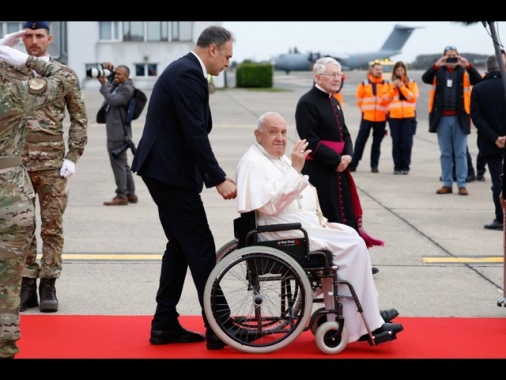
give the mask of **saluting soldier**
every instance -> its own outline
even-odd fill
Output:
[[[67,92],[64,97],[34,111],[27,119],[26,141],[22,155],[23,163],[27,169],[33,186],[38,197],[41,220],[40,231],[42,242],[42,256],[39,264],[37,260],[37,238],[32,239],[24,268],[21,295],[21,311],[39,306],[37,295],[37,278],[40,278],[39,292],[41,312],[58,312],[58,300],[56,296],[55,282],[60,276],[62,268],[62,257],[64,241],[63,226],[63,215],[67,205],[69,195],[67,179],[75,173],[75,165],[83,153],[87,140],[87,114],[78,76],[75,72],[49,56],[47,49],[52,40],[48,21],[27,21],[23,26],[27,33],[21,38],[28,54],[43,60],[66,68],[73,77],[74,87]],[[67,142],[68,148],[66,153],[63,123],[67,108],[70,120]],[[26,68],[26,73],[35,78],[38,74]]]
[[[0,358],[14,358],[19,351],[17,342],[20,338],[19,315],[21,279],[28,245],[33,238],[34,220],[34,203],[35,193],[21,159],[26,124],[25,115],[32,110],[38,110],[46,104],[63,98],[76,85],[74,73],[66,68],[54,63],[48,63],[12,48],[26,31],[22,31],[6,35],[0,42]],[[25,68],[36,71],[40,77],[32,78],[26,72]]]

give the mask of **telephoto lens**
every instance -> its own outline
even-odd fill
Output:
[[[91,68],[86,71],[86,73],[87,77],[92,78],[96,78],[100,76],[108,77],[112,75],[115,72],[110,70],[101,68]]]

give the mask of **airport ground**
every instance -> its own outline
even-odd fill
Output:
[[[429,87],[421,82],[419,70],[409,74],[418,82],[421,92],[418,104],[418,127],[414,143],[411,173],[405,176],[393,175],[390,135],[384,139],[378,174],[371,173],[369,165],[370,139],[367,144],[364,156],[354,175],[364,209],[364,226],[371,235],[386,241],[385,246],[370,249],[372,263],[381,270],[374,278],[380,295],[381,308],[396,307],[403,316],[488,317],[505,318],[506,309],[496,303],[504,294],[504,236],[502,232],[484,229],[483,225],[494,219],[490,177],[486,173],[486,182],[468,183],[469,197],[455,194],[435,195],[440,185],[439,152],[436,135],[428,133],[427,112],[427,95]],[[139,203],[126,206],[106,207],[101,203],[114,197],[115,186],[106,151],[105,127],[95,123],[95,115],[102,101],[98,90],[84,90],[89,118],[89,140],[84,154],[77,165],[77,173],[69,179],[70,199],[64,220],[65,242],[63,272],[56,285],[60,306],[58,314],[150,315],[154,313],[161,258],[166,241],[158,219],[157,209],[140,177],[135,176]],[[258,116],[267,111],[279,111],[288,121],[289,150],[296,138],[294,111],[299,97],[313,85],[311,72],[274,73],[274,91],[239,89],[233,87],[233,72],[228,72],[228,88],[218,91],[210,97],[214,126],[210,136],[215,154],[226,172],[234,177],[236,163],[254,140],[253,132]],[[202,195],[217,248],[233,238],[232,222],[237,215],[234,201],[224,201],[214,188],[204,190]],[[344,108],[347,125],[355,139],[361,119],[354,98],[356,86],[366,76],[364,71],[348,72],[344,92]],[[178,309],[181,315],[197,315],[201,312],[189,273],[183,296]],[[142,133],[144,113],[139,120],[134,121],[134,141],[138,141]],[[475,162],[477,153],[475,128],[469,138],[469,148]],[[39,314],[38,307],[22,314]]]

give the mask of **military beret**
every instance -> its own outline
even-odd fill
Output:
[[[41,29],[45,29],[49,30],[49,23],[45,21],[26,21],[23,26],[24,29],[34,29],[32,30]]]

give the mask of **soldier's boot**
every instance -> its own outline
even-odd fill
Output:
[[[55,284],[56,278],[41,278],[39,287],[40,303],[40,312],[54,312],[58,311],[58,301],[56,297],[56,293]]]
[[[36,278],[31,278],[23,277],[22,282],[20,294],[20,310],[21,312],[31,308],[39,306],[37,295],[37,289]]]

